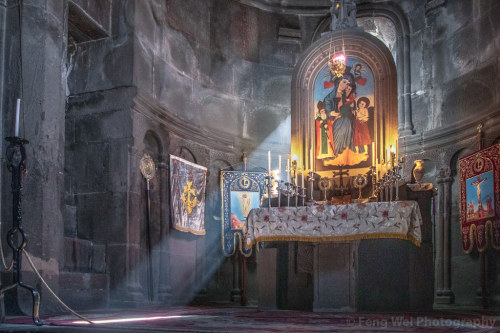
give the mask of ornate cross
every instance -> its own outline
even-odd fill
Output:
[[[343,193],[346,188],[344,188],[343,181],[344,176],[349,176],[349,170],[347,169],[343,169],[340,165],[338,171],[333,171],[333,181],[335,181],[335,179],[338,175],[339,179],[339,181],[340,187],[341,195],[345,194]]]

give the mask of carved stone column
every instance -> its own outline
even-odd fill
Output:
[[[453,180],[450,169],[447,167],[440,169],[437,176],[438,192],[437,204],[438,210],[438,222],[435,227],[436,239],[436,260],[435,264],[436,270],[436,285],[435,304],[450,304],[454,302],[454,295],[451,289],[451,283],[450,272],[451,268],[450,261],[451,256],[450,249],[450,232],[451,218],[450,214],[451,202],[450,187]]]
[[[161,221],[160,228],[161,237],[160,238],[160,269],[159,276],[158,299],[167,304],[171,299],[172,293],[170,283],[170,277],[169,273],[170,267],[170,260],[168,248],[168,238],[170,222],[169,219],[170,214],[169,209],[169,205],[170,199],[168,195],[169,191],[169,185],[168,181],[169,177],[169,163],[168,156],[162,157],[162,162],[158,163],[161,202],[160,221]]]

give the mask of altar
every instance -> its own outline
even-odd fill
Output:
[[[292,309],[316,311],[347,311],[370,310],[384,311],[403,310],[431,310],[433,293],[432,252],[430,225],[424,226],[424,221],[429,222],[430,194],[420,192],[420,196],[428,194],[426,198],[418,198],[426,213],[423,220],[419,203],[415,200],[384,202],[355,203],[344,205],[326,205],[320,204],[298,207],[265,207],[250,211],[244,231],[246,248],[263,242],[257,253],[257,269],[259,292],[259,307],[263,309]]]
[[[293,207],[281,207],[259,208],[251,210],[244,228],[245,246],[248,247],[262,241],[295,241],[318,242],[386,238],[395,238],[409,240],[419,247],[421,240],[421,230],[422,218],[417,201],[395,201],[393,202],[379,202],[355,203],[344,205],[326,205],[322,204],[316,205]]]

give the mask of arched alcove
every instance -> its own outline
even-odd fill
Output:
[[[315,152],[315,126],[314,122],[316,109],[314,92],[316,81],[321,72],[328,67],[329,57],[343,49],[347,58],[351,57],[365,63],[373,76],[373,104],[374,108],[373,129],[373,139],[376,149],[375,157],[381,162],[385,156],[386,148],[397,143],[398,131],[397,76],[395,64],[391,54],[387,47],[377,38],[360,30],[346,30],[330,32],[324,35],[307,49],[299,60],[294,72],[292,80],[291,125],[291,141],[292,153],[302,158],[306,166],[311,166],[311,147]],[[360,171],[367,166],[360,167],[359,165],[352,168]],[[323,168],[324,172],[329,168]]]

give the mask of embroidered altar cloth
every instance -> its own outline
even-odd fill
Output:
[[[310,242],[333,241],[344,241],[361,239],[394,238],[408,240],[420,247],[422,219],[419,206],[416,201],[395,201],[393,202],[376,202],[341,205],[317,205],[297,207],[276,207],[251,209],[244,227],[245,245],[248,249],[254,244],[264,241],[305,241]]]

